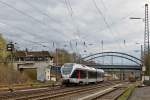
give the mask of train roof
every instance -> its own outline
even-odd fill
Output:
[[[76,68],[79,68],[87,70],[96,71],[96,70],[100,72],[104,72],[104,70],[102,69],[98,69],[91,67],[81,64],[71,63],[74,64],[75,69]]]

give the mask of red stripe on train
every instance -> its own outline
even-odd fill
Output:
[[[80,70],[77,70],[77,79],[80,79]]]

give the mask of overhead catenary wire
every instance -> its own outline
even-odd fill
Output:
[[[94,5],[97,10],[99,14],[102,18],[106,26],[112,35],[114,39],[114,37],[115,35],[112,30],[105,17],[103,13],[99,8],[97,5],[95,0],[92,0]],[[118,45],[121,49],[121,45],[119,44]],[[118,41],[115,42],[120,43]]]
[[[75,35],[76,35],[80,38],[81,38],[80,35],[80,31],[78,26],[76,25],[75,20],[73,17],[74,12],[73,11],[73,7],[72,9],[71,4],[69,0],[65,0],[65,4],[67,8],[68,13],[71,19],[71,20],[76,32]]]
[[[48,14],[40,9],[36,6],[34,4],[30,3],[32,1],[29,2],[28,0],[24,0],[24,2],[30,6],[32,8],[41,14],[45,16],[51,21],[57,22],[58,21],[57,20],[53,18]],[[59,24],[63,24],[61,23],[59,23]],[[57,23],[57,24],[58,24],[58,23]]]
[[[36,22],[42,24],[44,23],[40,23],[42,22],[32,16],[27,14],[24,12],[9,4],[5,2],[1,1],[0,2],[0,3],[5,5],[8,6],[8,7],[13,9],[18,12],[30,18]]]
[[[68,12],[69,15],[72,16],[73,12],[70,2],[69,1],[69,4],[67,0],[65,0],[65,4],[67,8]]]
[[[74,12],[72,11],[72,8],[71,6],[70,3],[68,3],[68,6],[70,6],[69,9],[70,9],[70,12]],[[111,26],[109,25],[109,26]],[[69,0],[68,0],[69,1]],[[70,7],[71,7],[71,8]],[[73,13],[72,13],[73,14]],[[107,20],[106,20],[107,21]]]
[[[108,12],[108,15],[107,15],[112,23],[108,25],[115,27],[113,26],[117,25],[115,24],[122,23],[121,21],[128,18],[129,20],[129,16],[130,18],[132,14],[133,15],[137,9],[138,8],[135,9],[127,14],[127,15],[121,18],[117,21],[113,22],[111,17]],[[100,0],[102,5],[103,5],[104,8],[107,12],[108,8],[106,6],[104,1],[102,0]],[[116,34],[119,33],[118,31],[117,33],[116,29],[115,31],[113,27],[113,32],[114,30]],[[143,5],[142,8],[144,7]],[[141,7],[140,6],[140,8],[141,8]],[[120,34],[118,34],[118,35],[119,35]]]
[[[39,21],[38,19],[35,19],[33,16],[31,16],[23,12],[24,12],[12,6],[12,5],[5,3],[6,2],[0,1],[0,3],[1,3],[15,10],[15,11],[17,11],[18,13],[20,13],[30,18],[40,24],[44,24],[45,25],[43,22]],[[16,27],[9,24],[9,25],[7,24],[7,26],[9,26],[14,28],[14,27],[19,30],[26,33],[30,33],[30,35],[31,35],[35,37],[35,36],[39,38],[41,38],[41,36],[39,36],[36,34],[27,31],[23,29],[18,27]],[[63,36],[68,37],[67,35],[64,34]],[[46,15],[46,14],[42,13],[43,15]],[[59,33],[56,29],[55,31],[57,31],[57,33]],[[45,39],[45,37],[43,37]],[[47,16],[47,17],[49,17]],[[40,11],[40,10],[39,10]],[[54,29],[53,29],[54,30]]]
[[[134,14],[137,9],[138,8],[135,9],[130,12],[125,16],[118,19],[119,20],[110,24],[111,26],[115,26],[121,23],[123,23],[121,22],[127,19],[129,19],[129,17],[130,17]],[[144,7],[143,5],[142,8]]]
[[[138,8],[135,9],[130,12],[125,16],[118,19],[117,21],[113,22],[110,24],[109,25],[114,27],[115,26],[120,25],[118,24],[123,23],[121,22],[127,20],[125,19],[130,19],[128,18],[132,16],[130,15],[133,15],[137,9]],[[82,38],[87,38],[89,36],[87,35],[86,35]],[[105,8],[107,6],[103,7]],[[144,8],[144,6],[141,7]],[[102,29],[101,31],[103,31]],[[96,30],[95,32],[97,32]],[[106,9],[107,9],[108,8],[106,8]]]
[[[31,6],[29,7],[31,7],[43,15],[47,17],[51,20],[53,21],[57,21],[51,17],[46,13],[45,13],[37,7],[31,3],[27,0],[23,0],[29,5]],[[73,10],[71,6],[71,4],[69,0],[67,0],[69,1],[65,0],[68,11],[68,12],[70,15],[71,17],[73,13]],[[79,32],[78,28],[77,31],[78,32]],[[59,23],[60,24],[62,25],[62,23]],[[69,36],[64,35],[67,37]],[[70,9],[69,10],[69,8],[70,8]],[[69,11],[70,11],[70,12],[69,13]],[[57,24],[58,24],[58,23],[57,23]]]
[[[134,9],[125,16],[120,18],[118,21],[113,22],[110,16],[108,14],[108,16],[112,23],[110,24],[109,25],[109,26],[113,26],[113,27],[119,24],[119,23],[123,23],[121,21],[126,19],[130,19],[128,18],[132,16],[130,15],[134,16],[132,15],[137,11],[135,10],[139,10],[137,9],[138,8]],[[102,5],[103,5],[104,9],[107,10],[109,9],[107,8],[104,1],[102,0],[100,0]],[[144,8],[143,4],[141,7],[140,5],[140,8]],[[115,29],[115,33],[119,33],[116,31]],[[122,45],[125,46],[127,45]]]
[[[31,32],[32,31],[28,31],[20,27],[14,26],[13,25],[0,22],[0,23],[5,25],[6,26],[10,28],[14,28],[24,33],[26,33],[36,38],[41,39],[41,38],[45,39],[46,38],[42,36]],[[39,32],[39,34],[40,34],[40,33]]]
[[[48,25],[41,21],[26,13],[18,9],[10,4],[7,3],[3,1],[0,1],[1,4],[3,4],[8,7],[15,10],[16,11],[21,14],[33,20],[37,23],[41,24],[47,27],[48,29]],[[61,32],[55,29],[50,28],[52,29],[52,30],[58,33],[59,33]],[[65,34],[63,35],[62,36],[66,37],[64,36],[68,36]]]
[[[80,31],[78,26],[76,26],[73,16],[74,12],[73,11],[73,7],[72,9],[71,4],[69,0],[64,0],[68,13],[70,18],[71,18],[72,24],[73,25],[76,32],[77,33],[73,33],[76,35],[80,38],[81,38],[80,35]],[[77,50],[77,43],[76,41],[76,47],[75,45],[76,48],[76,52]]]
[[[70,0],[68,0],[68,4],[70,8],[71,12],[72,16],[73,14],[73,10],[71,5]]]
[[[75,21],[73,17],[74,14],[73,9],[71,5],[71,4],[70,0],[65,0],[65,3],[68,10],[68,12],[72,21],[77,33],[77,34],[81,40],[83,40],[81,44],[83,43],[85,45],[81,45],[83,48],[84,50],[86,48],[87,50],[87,44],[85,42],[85,38],[81,37],[80,34],[81,34],[78,26],[76,26]],[[76,45],[76,47],[77,47],[77,46]]]
[[[69,3],[68,3],[69,5],[68,5],[68,8],[72,9],[70,10],[71,11],[71,14],[73,13],[73,11],[70,3],[69,0],[68,1]],[[77,34],[80,31],[77,29]],[[40,10],[38,10],[39,12]],[[73,16],[71,15],[71,16]]]
[[[30,18],[36,22],[40,24],[44,24],[45,25],[44,23],[30,15],[29,15],[26,13],[18,9],[10,4],[5,3],[7,2],[0,1],[0,3],[5,5],[13,9],[19,13],[20,13]],[[30,33],[30,35],[34,36],[35,38],[35,36],[39,38],[41,38],[41,36],[38,36],[38,35],[31,32],[29,32],[25,30],[22,28],[18,27],[8,24],[6,25],[11,27],[15,28],[14,27],[19,30],[26,33]],[[71,9],[72,9],[70,3],[69,4]]]
[[[107,8],[103,0],[100,0],[101,3],[106,10],[107,10]]]
[[[101,3],[106,11],[108,10],[103,0],[99,0],[101,1]],[[114,31],[117,35],[117,32],[119,36],[120,35],[118,31],[113,28],[113,32],[112,30],[111,27],[110,28],[110,29],[112,32],[112,35]],[[109,14],[107,15],[112,23],[113,23],[111,16]],[[110,26],[113,26],[111,24],[108,26]],[[121,47],[120,44],[119,46]]]
[[[45,38],[33,33],[29,31],[27,31],[19,27],[14,26],[10,24],[6,24],[2,23],[2,24],[6,25],[6,26],[11,28],[15,28],[20,31],[28,34],[29,32],[30,34],[30,35],[40,39],[42,38],[45,39]],[[61,40],[59,43],[55,41],[52,40],[41,42],[34,41],[22,38],[21,39],[21,40],[32,43],[33,44],[37,44],[43,46],[43,47],[47,46],[42,44],[44,43],[48,43],[52,42],[56,44],[59,44],[65,42],[65,41],[62,42]],[[1,27],[0,26],[0,28],[1,28]]]

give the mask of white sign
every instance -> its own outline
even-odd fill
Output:
[[[150,80],[149,79],[150,76],[144,76],[145,81],[146,80]]]
[[[144,65],[142,68],[142,71],[146,71],[146,67]]]

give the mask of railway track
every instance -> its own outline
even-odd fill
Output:
[[[32,100],[30,99],[34,100],[32,99],[37,100],[42,100],[49,99],[58,98],[64,96],[70,95],[73,94],[87,91],[91,91],[95,89],[107,86],[113,85],[119,82],[114,83],[116,82],[103,82],[103,83],[95,85],[96,84],[84,86],[68,87],[58,87],[48,88],[36,90],[26,91],[26,90],[18,92],[15,92],[11,93],[11,92],[4,95],[1,95],[0,93],[0,99],[3,100],[11,99],[12,100]]]
[[[39,88],[46,87],[50,87],[53,85],[51,84],[52,85],[48,84],[20,84],[6,85],[2,85],[1,83],[0,88],[0,93],[6,91],[6,92],[9,91],[11,90],[9,89],[14,90],[19,90],[28,89]]]
[[[53,87],[52,86],[50,87],[44,87],[32,89],[28,89],[27,87],[27,89],[12,91],[14,92],[7,92],[9,91],[1,93],[0,94],[0,100],[6,100],[11,98],[15,99],[14,98],[25,96],[36,94],[40,93],[47,92],[55,90],[63,89],[65,87],[62,87],[59,85]]]
[[[124,88],[126,87],[117,87],[103,94],[99,95],[92,99],[90,100],[117,100],[120,96],[121,95],[124,93],[125,89]]]
[[[89,92],[99,88],[102,88],[103,87],[112,85],[112,83],[108,82],[109,83],[105,83],[96,85],[84,86],[82,86],[68,90],[68,89],[63,90],[59,92],[58,90],[56,93],[46,93],[45,95],[45,93],[38,95],[34,95],[27,97],[17,99],[17,100],[21,100],[27,98],[25,99],[43,100],[48,99],[48,100],[52,99],[56,99],[57,100],[57,98],[58,98],[71,95],[73,94],[77,94],[83,92],[87,92],[88,91]]]
[[[44,100],[47,99],[54,99],[55,97],[55,99],[60,97],[69,95],[83,92],[88,91],[88,92],[98,88],[104,87],[104,85],[100,85],[93,87],[93,86],[81,88],[74,89],[72,90],[67,90],[59,92],[56,93],[58,94],[54,93],[49,93],[45,94],[38,96],[40,95],[36,96],[32,96],[31,99],[29,96],[29,99]],[[19,100],[21,100],[20,98]]]

